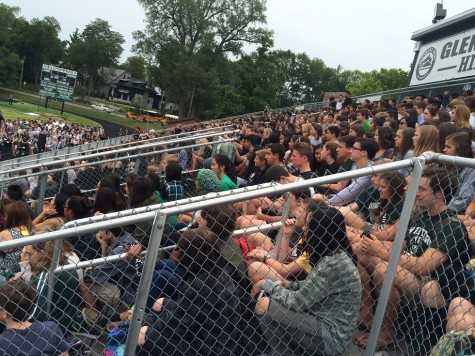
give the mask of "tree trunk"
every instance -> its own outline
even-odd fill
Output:
[[[92,88],[93,82],[93,76],[91,76],[89,77],[89,81],[88,88],[87,97],[90,97],[90,93]]]
[[[179,118],[185,118],[187,114],[187,102],[186,98],[185,93],[184,91],[180,91],[179,96],[179,112],[178,114]]]

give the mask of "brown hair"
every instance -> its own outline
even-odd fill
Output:
[[[422,125],[416,129],[419,133],[420,137],[417,146],[414,147],[413,156],[416,157],[428,151],[439,152],[439,132],[436,126],[432,125]]]
[[[55,241],[48,241],[32,246],[33,252],[38,252],[43,254],[43,256],[36,266],[32,267],[32,273],[35,275],[47,270],[50,268],[55,248]],[[66,256],[73,251],[71,247],[68,242],[63,242],[59,256],[58,263],[60,265],[64,265],[67,261],[68,257]]]
[[[464,127],[471,128],[470,121],[470,109],[464,104],[458,104],[453,106],[453,109],[455,109],[455,119],[454,123],[457,129],[463,128]]]
[[[26,204],[22,202],[18,201],[14,201],[9,204],[5,206],[5,222],[6,228],[18,228],[24,225],[30,233],[32,230],[32,223]]]
[[[15,321],[26,321],[30,315],[35,304],[38,296],[36,289],[21,279],[17,279],[15,280],[11,280],[0,286],[0,307],[10,314],[10,317]]]
[[[298,142],[294,144],[293,149],[299,153],[299,155],[307,157],[309,163],[310,162],[311,162],[313,155],[313,149],[310,143]]]

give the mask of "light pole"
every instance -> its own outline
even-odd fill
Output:
[[[21,90],[22,80],[23,80],[24,64],[26,56],[24,54],[22,61],[22,65],[20,78],[19,83],[19,90]]]

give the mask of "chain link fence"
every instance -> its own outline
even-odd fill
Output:
[[[76,184],[83,193],[89,196],[93,195],[100,181],[106,177],[119,180],[120,184],[125,184],[128,176],[135,175],[157,175],[155,182],[158,187],[165,179],[165,167],[168,162],[179,163],[182,169],[181,180],[184,190],[184,196],[193,196],[197,194],[195,188],[195,176],[198,168],[210,165],[211,156],[218,153],[233,154],[232,145],[238,130],[224,131],[214,129],[213,131],[198,132],[197,134],[170,140],[147,143],[131,144],[125,147],[101,152],[90,153],[86,155],[46,162],[24,167],[10,169],[0,182],[0,186],[3,192],[7,192],[9,186],[13,184],[20,185],[25,196],[29,199],[37,201],[37,210],[40,214],[45,199],[50,199],[70,183]]]
[[[470,311],[473,306],[473,278],[468,264],[472,255],[473,203],[459,216],[447,213],[451,198],[474,193],[462,191],[457,170],[475,168],[474,160],[440,155],[426,155],[421,157],[294,183],[281,179],[274,183],[193,197],[99,216],[80,218],[81,199],[69,198],[64,207],[75,215],[58,231],[13,237],[0,243],[4,279],[15,273],[18,280],[1,281],[0,306],[5,312],[2,316],[42,322],[55,319],[66,340],[78,347],[78,340],[87,343],[95,355],[106,351],[128,355],[171,354],[317,354],[372,355],[377,349],[400,355],[429,354],[439,338],[448,331],[472,330]],[[355,204],[331,209],[324,200],[310,199],[314,190],[325,184],[370,176],[372,185],[355,198]],[[62,353],[65,346],[56,338],[41,335]],[[397,171],[409,167],[412,172],[409,182]],[[21,255],[15,264],[5,265],[6,257]],[[34,286],[38,296],[33,298],[28,286]],[[33,349],[41,344],[27,339]]]
[[[141,145],[162,142],[170,140],[176,140],[183,139],[192,135],[204,135],[220,131],[232,131],[232,126],[221,122],[221,125],[208,124],[204,129],[200,126],[183,128],[184,132],[173,134],[169,132],[151,133],[140,136],[139,134],[122,136],[118,137],[89,143],[57,150],[44,152],[36,155],[20,157],[5,161],[0,162],[0,170],[5,171],[20,167],[26,167],[38,164],[45,164],[52,160],[64,159],[77,157],[79,155],[86,155],[95,153],[108,151],[112,148],[117,149],[129,147],[132,144]]]

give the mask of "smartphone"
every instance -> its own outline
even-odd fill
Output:
[[[373,232],[374,231],[370,229],[368,230],[364,230],[366,231],[362,232],[361,237],[370,237],[370,236]]]

